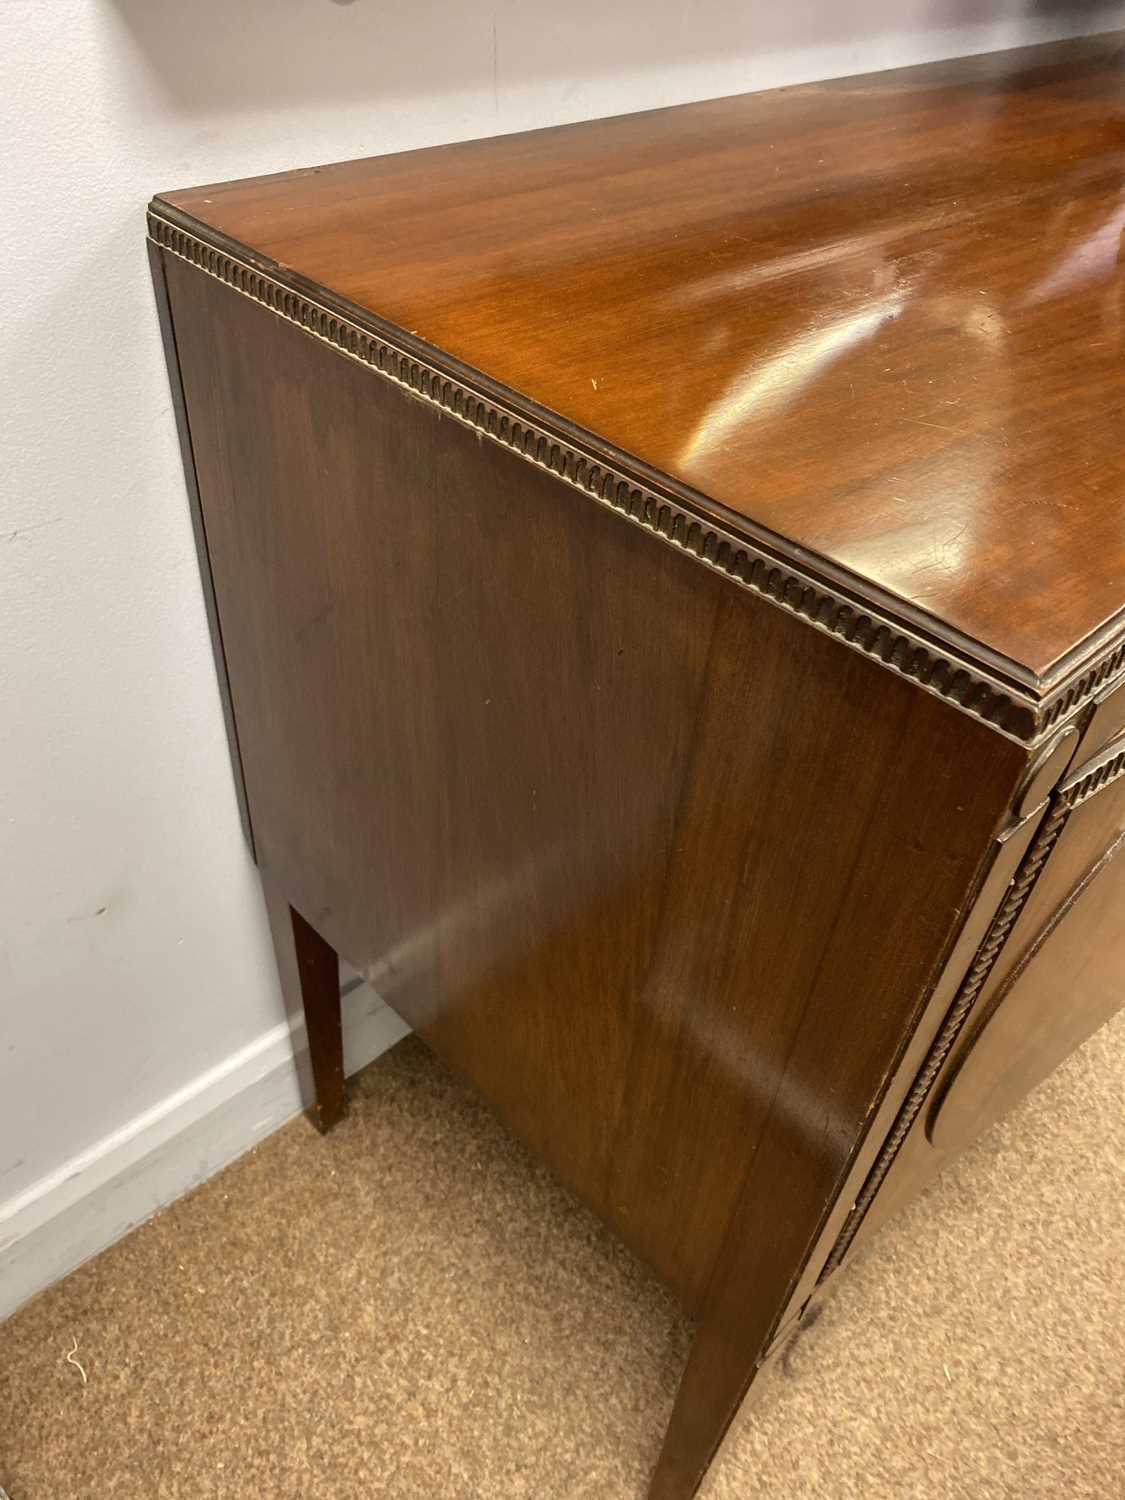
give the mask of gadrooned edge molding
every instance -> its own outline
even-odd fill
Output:
[[[1068,809],[1073,809],[1125,774],[1125,740],[1118,737],[1105,746],[1092,759],[1087,761],[1070,776],[1064,779],[1059,787],[1058,796]]]
[[[864,1217],[921,1110],[948,1055],[968,1019],[1000,953],[1073,809],[1125,776],[1125,740],[1117,738],[1058,785],[1052,805],[981,944],[929,1053],[848,1215],[821,1274],[822,1281],[843,1261]]]
[[[1111,646],[1100,659],[1046,702],[1040,710],[1037,737],[1041,738],[1070,713],[1095,695],[1100,688],[1125,667],[1125,643]]]
[[[150,210],[148,214],[149,235],[158,246],[211,276],[483,436],[541,468],[746,589],[803,620],[1017,742],[1034,743],[1047,728],[1037,704],[952,653],[944,654],[898,621],[831,589],[826,583],[656,489],[580,449],[562,437],[396,345],[388,336],[368,330],[224,249],[219,249]],[[1069,699],[1051,703],[1051,725],[1093,693],[1111,672],[1100,665],[1088,673],[1089,683],[1068,688]]]

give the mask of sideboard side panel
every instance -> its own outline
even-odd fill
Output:
[[[698,1310],[734,1218],[756,1227],[760,1273],[742,1343],[765,1333],[865,1128],[951,942],[1028,752],[782,611],[388,383],[190,266],[169,260],[168,273],[259,860],[298,909],[572,1186]]]

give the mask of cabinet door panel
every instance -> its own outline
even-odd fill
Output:
[[[945,1153],[962,1149],[1029,1092],[1125,1003],[1125,836],[1121,834],[1039,934],[966,1039],[936,1099],[929,1117],[928,1134],[932,1144]]]
[[[997,959],[977,1003],[971,1024],[975,1026],[979,1017],[992,1011],[1001,992],[1007,990],[1018,973],[1022,973],[1045,931],[1053,925],[1121,833],[1125,831],[1125,775],[1070,811],[1040,876],[1031,889],[1018,920]],[[969,1034],[967,1030],[957,1050],[962,1051]],[[1103,939],[1091,933],[1092,943]]]
[[[1108,687],[1102,690],[1095,700],[1095,709],[1084,732],[1079,753],[1083,762],[1096,755],[1125,731],[1125,685],[1119,677]]]

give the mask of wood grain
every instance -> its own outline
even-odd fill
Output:
[[[1119,618],[1125,569],[1122,348],[1125,287],[1120,258],[1125,170],[1125,48],[1120,37],[1066,43],[161,195],[161,204],[308,282],[322,285],[715,502],[1049,682]]]
[[[1125,1004],[1125,858],[1121,858],[1125,833],[1119,833],[1097,862],[1063,902],[1039,934],[1021,962],[973,1028],[930,1113],[926,1131],[933,1145],[943,1153],[951,1153],[972,1143],[1025,1096]]]
[[[799,1032],[813,1014],[855,1014],[854,1098],[834,1080],[841,1116],[814,1109],[828,1162],[847,1149],[935,959],[1027,753],[752,598],[738,593],[594,507],[576,510],[551,481],[382,385],[233,293],[179,264],[169,264],[258,850],[294,904],[446,1058],[695,1305],[704,1290],[755,1140],[766,1129]],[[796,1089],[817,1098],[840,1057],[819,1050]]]
[[[1046,860],[1035,861],[1035,843],[1008,893],[1018,896],[1013,915],[991,957],[970,1011],[936,1072],[923,1109],[916,1113],[900,1148],[859,1225],[849,1225],[855,1244],[860,1244],[932,1182],[950,1158],[1002,1116],[1125,1003],[1125,934],[1120,903],[1122,838],[1125,833],[1125,778],[1115,744],[1096,744],[1096,754],[1078,764],[1057,789],[1036,838],[1049,840]],[[1036,863],[1032,881],[1025,874],[1029,860]]]

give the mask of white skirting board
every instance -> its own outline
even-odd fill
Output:
[[[251,1148],[296,1115],[302,1108],[293,1049],[305,1046],[303,1026],[294,1031],[284,1022],[86,1151],[0,1209],[0,1320],[10,1316],[19,1306]],[[410,1030],[368,985],[344,993],[345,1071],[351,1075],[393,1045]]]

